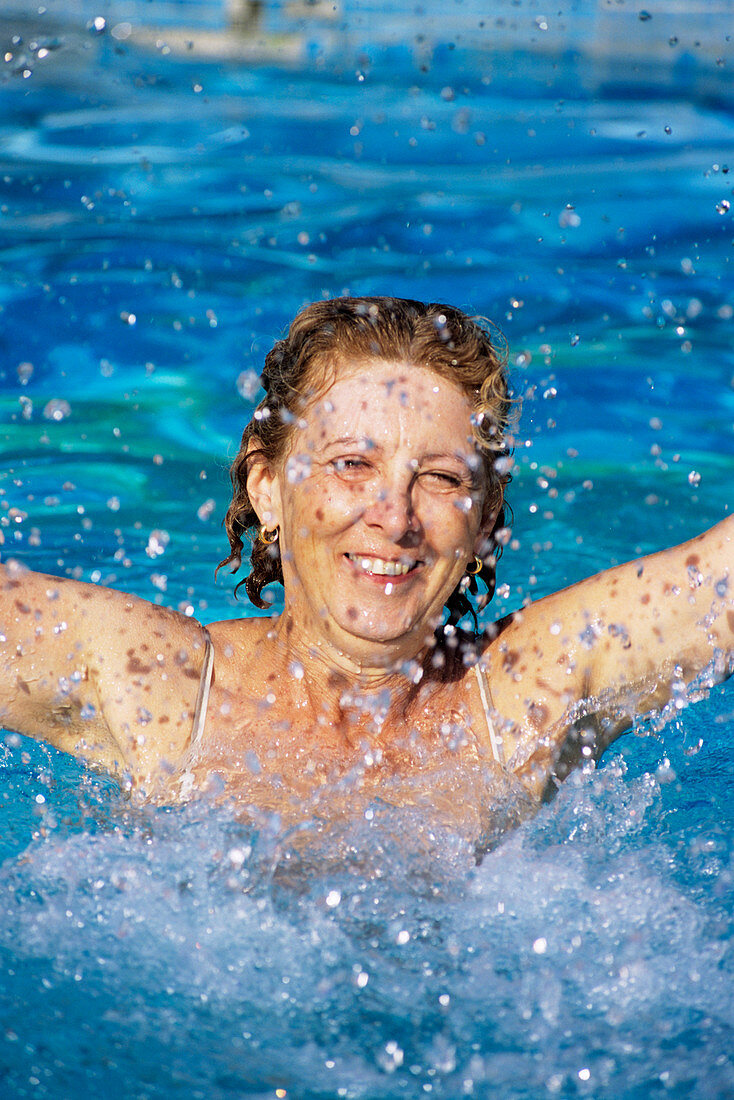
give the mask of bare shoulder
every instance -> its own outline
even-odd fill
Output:
[[[277,622],[277,617],[252,616],[243,618],[221,620],[208,624],[207,628],[214,650],[215,667],[214,672],[215,681],[222,687],[236,692],[239,686],[252,680],[253,669],[272,641],[274,627]]]

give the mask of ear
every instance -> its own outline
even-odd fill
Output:
[[[262,524],[271,530],[282,523],[282,512],[279,475],[273,471],[260,451],[260,441],[254,437],[248,444],[248,471],[246,485],[248,496]]]

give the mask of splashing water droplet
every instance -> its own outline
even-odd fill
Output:
[[[289,483],[294,484],[298,484],[307,478],[311,472],[311,459],[309,455],[305,454],[301,454],[289,458],[286,465],[286,473]]]
[[[52,399],[46,405],[43,410],[43,415],[45,419],[52,420],[58,422],[63,420],[71,415],[71,405],[64,399]]]
[[[150,533],[145,552],[149,557],[154,558],[162,555],[165,551],[170,541],[170,537],[167,531],[155,529]]]

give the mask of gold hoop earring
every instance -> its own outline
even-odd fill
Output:
[[[474,576],[479,574],[482,570],[484,565],[482,559],[475,555],[473,564],[474,568],[467,566],[467,573]]]
[[[279,528],[277,527],[271,531],[268,530],[264,524],[260,526],[259,533],[259,539],[267,545],[271,545],[277,541],[279,536]]]

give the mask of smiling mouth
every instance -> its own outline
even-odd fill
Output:
[[[394,577],[404,576],[413,570],[419,563],[414,560],[393,561],[374,557],[369,557],[357,554],[348,553],[344,556],[364,573],[381,576]]]

